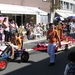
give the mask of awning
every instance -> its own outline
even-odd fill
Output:
[[[65,13],[59,12],[55,12],[58,14],[62,17],[65,18],[67,18],[69,16]]]
[[[65,13],[69,16],[75,16],[75,14],[71,13]]]
[[[2,4],[0,4],[0,9],[1,13],[14,14],[38,14],[36,12],[28,9],[23,6],[15,5]]]
[[[32,11],[35,11],[37,14],[42,15],[48,15],[48,12],[46,12],[36,7],[31,7],[25,6],[26,8]]]

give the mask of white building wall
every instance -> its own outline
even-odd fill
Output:
[[[75,4],[75,1],[73,0],[61,0],[59,1],[63,1]]]
[[[63,17],[65,15],[62,15],[63,14],[65,14],[67,16],[75,16],[74,9],[75,11],[74,7],[75,9],[75,0],[60,0],[60,4],[62,7],[60,10],[58,9],[54,11],[57,13],[61,16]],[[52,21],[50,22],[53,22],[53,20],[51,18]],[[68,5],[66,3],[67,1]],[[61,15],[59,13],[63,13],[61,14]],[[62,2],[61,3],[61,1],[62,1]],[[72,4],[72,5],[71,6],[71,4]],[[67,8],[67,6],[68,6],[68,7]],[[67,17],[65,17],[65,18],[66,18]]]

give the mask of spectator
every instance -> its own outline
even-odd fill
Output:
[[[18,27],[17,23],[15,23],[16,31],[17,33],[18,31]]]
[[[46,32],[47,30],[46,25],[43,25],[43,36],[46,36]]]
[[[33,34],[37,34],[36,25],[34,24],[33,30]]]
[[[3,25],[5,37],[5,42],[9,42],[9,38],[10,40],[9,35],[9,24],[7,22],[7,18],[4,18],[2,25],[3,23]]]
[[[75,52],[71,52],[68,56],[69,63],[67,64],[65,68],[64,75],[75,75]]]
[[[16,31],[16,28],[14,20],[12,20],[10,24],[10,39],[12,39],[13,35]]]
[[[38,34],[40,33],[40,25],[37,25],[36,29]]]
[[[5,37],[3,31],[2,25],[0,25],[0,40],[1,46],[4,41]]]
[[[43,36],[43,29],[41,25],[40,26],[40,35]]]
[[[19,27],[24,29],[24,25],[22,24],[20,24],[22,25]]]
[[[35,38],[35,36],[37,33],[36,25],[34,23],[33,32],[33,38]]]
[[[31,40],[31,28],[29,24],[27,29],[26,27],[27,32],[26,35],[27,35],[27,39],[30,40]]]

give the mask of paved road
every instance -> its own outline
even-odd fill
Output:
[[[66,64],[68,63],[67,56],[71,51],[75,51],[75,49],[73,48],[69,50],[64,52],[65,51],[62,51],[58,53],[57,52],[56,58],[56,62],[55,66],[50,67],[49,65],[48,67],[49,61],[49,57],[47,53],[46,52],[34,51],[29,52],[30,56],[29,61],[25,63],[20,61],[20,59],[18,59],[15,61],[11,61],[9,62],[7,67],[6,70],[5,70],[1,72],[0,71],[0,75],[63,75],[64,69]]]

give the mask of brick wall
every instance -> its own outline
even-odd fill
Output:
[[[0,3],[7,4],[20,5],[26,6],[37,7],[47,12],[50,12],[50,3],[48,2],[44,2],[41,0],[0,0]]]

